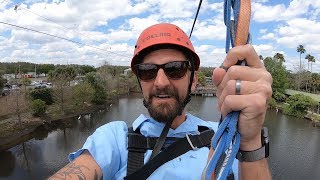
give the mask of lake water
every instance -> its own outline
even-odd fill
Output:
[[[104,124],[116,120],[122,120],[130,124],[139,116],[141,112],[146,112],[140,97],[125,97],[108,107],[105,111],[97,112],[91,115],[91,119],[86,119],[82,118],[79,120],[75,118],[69,121],[59,129],[49,132],[41,128],[37,130],[33,139],[14,147],[7,151],[0,154],[0,179],[44,179],[51,175],[68,163],[67,158],[68,153],[81,148],[84,142],[89,135],[93,133],[95,129]],[[314,179],[320,179],[320,128],[313,127],[309,121],[304,120],[284,115],[268,109],[265,125],[269,128],[270,140],[270,156],[268,159],[270,168],[274,179],[303,179],[307,180]],[[193,97],[192,101],[187,107],[189,112],[206,120],[214,121],[218,121],[220,116],[216,109],[216,97]]]

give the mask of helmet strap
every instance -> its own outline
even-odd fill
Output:
[[[191,90],[193,82],[194,76],[194,70],[191,71],[190,82],[188,88],[187,96],[184,101],[182,105],[183,109],[182,107],[183,110],[187,104],[191,101]],[[181,112],[179,115],[180,115],[183,113]]]

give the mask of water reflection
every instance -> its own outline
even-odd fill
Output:
[[[98,127],[111,121],[118,120],[123,120],[130,124],[139,116],[141,112],[147,113],[147,111],[143,106],[141,98],[133,97],[128,98],[121,98],[106,109],[106,110],[91,114],[90,118],[76,118],[66,121],[62,124],[57,124],[53,125],[53,131],[47,131],[48,127],[38,128],[36,132],[32,134],[32,139],[13,148],[8,151],[0,153],[0,179],[45,179],[67,164],[67,154],[80,148],[83,144],[88,136],[92,134]],[[320,150],[320,129],[312,127],[311,123],[303,120],[283,115],[282,113],[276,113],[276,111],[268,111],[266,118],[266,125],[269,129],[270,135],[270,156],[269,160],[274,179],[320,179],[320,158],[319,154]],[[205,98],[199,97],[193,97],[192,101],[187,107],[188,111],[206,120],[215,121],[219,120],[219,113],[216,109],[216,98],[210,97]]]
[[[4,152],[0,152],[0,177],[7,177],[11,175],[12,174],[15,167],[15,163],[16,163],[15,157],[11,151],[6,151]]]
[[[320,165],[319,167],[320,158],[319,154],[320,150],[319,138],[320,134],[320,129],[313,127],[311,122],[293,117],[284,115],[280,113],[277,113],[274,111],[269,110],[267,114],[266,120],[266,124],[269,128],[270,134],[270,152],[269,164],[272,171],[274,179],[320,179]]]

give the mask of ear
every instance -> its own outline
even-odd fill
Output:
[[[198,72],[196,71],[194,71],[194,75],[191,89],[191,92],[195,91],[196,86],[198,83]]]

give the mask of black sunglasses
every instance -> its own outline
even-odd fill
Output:
[[[149,81],[155,79],[157,75],[159,69],[162,68],[164,71],[167,77],[171,79],[179,79],[185,76],[185,75],[187,71],[190,66],[190,62],[188,61],[172,61],[174,62],[169,62],[161,65],[144,63],[135,65],[136,72],[139,79],[145,81]]]

